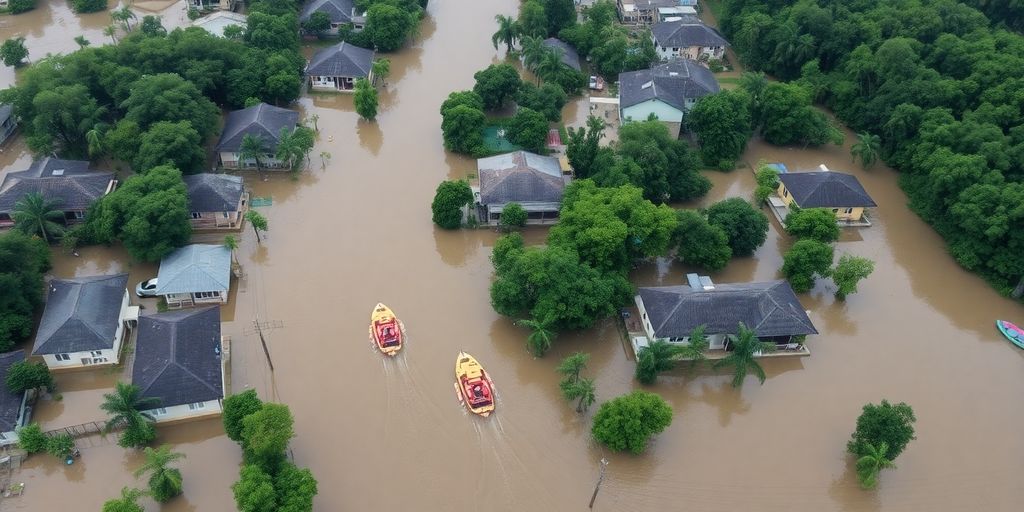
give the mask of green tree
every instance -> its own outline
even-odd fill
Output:
[[[122,22],[125,32],[130,32],[132,29],[131,20],[137,20],[137,15],[127,6],[111,12],[111,19],[115,22]]]
[[[884,469],[890,468],[895,469],[895,464],[887,457],[888,445],[883,441],[877,447],[870,443],[863,443],[864,454],[857,459],[856,464],[856,471],[860,485],[865,489],[871,489],[877,486],[879,473]]]
[[[121,491],[121,498],[109,500],[103,504],[101,512],[145,512],[145,509],[137,503],[138,498],[145,495],[145,492],[138,489],[124,487]],[[82,0],[74,0],[77,2]]]
[[[628,450],[638,455],[644,451],[651,437],[661,432],[672,423],[673,409],[658,395],[642,391],[635,391],[602,404],[594,418],[592,429],[593,437],[614,451]]]
[[[134,162],[141,143],[142,133],[137,123],[127,120],[122,120],[116,123],[113,128],[106,131],[103,135],[102,147],[114,158],[126,162]]]
[[[512,65],[505,63],[501,64],[494,64],[474,74],[475,84],[473,89],[482,99],[486,110],[496,110],[502,108],[508,101],[513,99],[520,88],[521,82],[518,72]]]
[[[397,50],[402,47],[412,34],[418,19],[419,13],[407,11],[386,3],[376,3],[369,8],[366,15],[366,25],[365,29],[368,39],[379,51],[390,52]]]
[[[857,133],[857,142],[851,146],[851,155],[853,162],[859,158],[864,169],[870,168],[877,161],[880,151],[881,141],[879,136],[864,132],[866,133]]]
[[[493,34],[491,39],[495,49],[498,49],[499,43],[504,43],[507,47],[507,53],[511,53],[518,36],[518,25],[515,19],[509,16],[499,15],[495,15],[495,20],[498,24],[498,30]]]
[[[374,60],[371,66],[371,73],[373,77],[373,82],[375,85],[378,79],[386,84],[386,79],[390,72],[390,60],[385,58],[379,58]]]
[[[594,116],[588,116],[585,126],[577,128],[567,127],[566,155],[576,177],[581,178],[591,178],[601,170],[597,161],[600,150],[600,141],[604,136],[604,120]]]
[[[142,22],[139,30],[148,37],[166,36],[167,30],[162,24],[160,16],[151,15],[143,16]]]
[[[73,9],[76,13],[88,13],[101,11],[107,9],[107,4],[106,0],[73,0],[71,2]]]
[[[286,163],[290,168],[295,169],[299,168],[300,163],[307,159],[315,144],[315,140],[316,136],[313,130],[305,126],[299,125],[293,130],[283,127],[279,134],[277,147],[275,157],[279,160]]]
[[[544,150],[548,129],[548,123],[544,115],[528,108],[520,107],[509,123],[510,141],[528,151],[539,153]]]
[[[719,226],[711,225],[703,214],[695,210],[676,210],[677,225],[674,237],[678,241],[677,250],[677,258],[690,265],[695,265],[712,272],[718,271],[725,268],[732,256],[732,250],[729,245],[729,238]]]
[[[829,277],[833,256],[833,250],[831,246],[813,239],[803,239],[797,241],[784,256],[783,272],[795,292],[802,293],[809,291],[813,288],[816,277]]]
[[[30,454],[37,453],[46,450],[47,437],[37,423],[32,423],[18,429],[18,446]]]
[[[326,12],[320,11],[314,11],[309,17],[306,22],[302,23],[302,28],[305,33],[319,37],[325,34],[331,27],[331,21],[330,17]]]
[[[266,153],[265,143],[262,138],[257,135],[249,134],[245,134],[241,141],[238,154],[240,162],[246,162],[251,161],[255,162],[257,171],[261,170],[261,160]]]
[[[242,438],[242,420],[249,415],[259,411],[262,407],[263,403],[258,397],[255,389],[250,389],[241,393],[237,393],[227,397],[224,401],[222,418],[224,426],[225,432],[229,438],[237,442],[241,442]]]
[[[291,463],[285,462],[275,477],[273,484],[275,488],[277,497],[277,512],[309,512],[313,510],[313,499],[318,492],[317,482],[309,469],[300,469]]]
[[[527,338],[527,347],[534,356],[541,357],[549,350],[553,341],[557,334],[552,328],[553,318],[547,317],[542,319],[533,318],[517,320],[514,324],[529,328],[531,331]]]
[[[440,109],[440,113],[445,117],[455,106],[466,106],[476,110],[484,110],[484,103],[480,95],[473,91],[456,91],[449,94],[448,98],[443,102]]]
[[[700,145],[703,164],[725,171],[732,170],[735,166],[736,159],[742,154],[751,135],[752,118],[750,111],[750,97],[742,90],[732,91],[724,90],[717,93],[700,98],[689,112],[686,123],[688,128],[696,134]]]
[[[357,113],[363,118],[370,121],[374,120],[378,112],[378,94],[376,89],[365,78],[361,78],[356,81],[355,90],[354,102]]]
[[[248,210],[245,214],[244,218],[248,221],[253,228],[253,230],[257,237],[258,243],[261,244],[260,231],[268,231],[268,223],[266,218],[258,212],[254,210]]]
[[[0,313],[0,351],[9,351],[15,344],[28,338],[35,326],[34,315],[43,302],[43,293],[44,288],[43,273],[50,268],[50,250],[41,239],[31,238],[17,230],[0,235]]]
[[[277,499],[271,476],[259,466],[254,464],[245,464],[240,471],[240,479],[232,485],[232,489],[238,510],[242,512],[277,512]]]
[[[547,35],[554,36],[558,34],[562,29],[575,24],[577,16],[576,7],[573,0],[543,0],[544,10],[548,23],[548,28]]]
[[[160,73],[145,76],[132,83],[129,96],[119,107],[125,112],[125,119],[136,122],[143,131],[159,122],[170,122],[189,121],[193,129],[197,131],[202,139],[211,135],[217,127],[220,112],[216,105],[202,94],[195,84],[174,73]]]
[[[567,95],[561,87],[555,84],[547,83],[539,87],[527,82],[522,82],[520,89],[517,94],[516,101],[518,107],[531,109],[540,113],[550,122],[558,122],[561,118],[561,111],[568,100]]]
[[[6,66],[15,67],[19,67],[24,64],[24,60],[28,57],[29,52],[26,46],[24,37],[18,37],[5,40],[0,47],[0,58]]]
[[[666,205],[656,205],[644,199],[640,189],[629,185],[613,188],[598,187],[591,180],[579,180],[568,186],[563,196],[559,223],[549,231],[548,245],[570,249],[579,254],[579,259],[595,269],[625,273],[631,267],[636,259],[667,254],[677,222],[674,211]]]
[[[80,35],[74,38],[74,40],[79,47],[79,49],[83,49],[91,44],[89,40],[87,40],[84,36]]]
[[[294,435],[292,416],[287,406],[280,404],[264,403],[260,410],[246,416],[242,420],[242,444],[244,452],[244,459],[246,464],[254,464],[271,474],[275,473],[285,458],[285,451],[290,440]]]
[[[17,201],[11,215],[17,229],[30,236],[40,236],[44,242],[48,243],[64,235],[64,213],[60,208],[60,202],[46,199],[38,192],[30,192]]]
[[[116,33],[117,35],[117,27],[114,25],[109,25],[103,29],[103,34],[110,37],[112,41],[115,45],[117,42]],[[93,0],[74,0],[77,1],[95,1]]]
[[[629,181],[644,190],[644,197],[657,203],[686,201],[702,197],[711,187],[710,181],[698,172],[699,162],[696,153],[689,149],[687,143],[671,136],[666,126],[657,120],[627,123],[619,129],[618,152],[621,158],[626,161],[625,174]]]
[[[9,0],[8,5],[8,10],[10,14],[18,14],[32,10],[36,7],[36,0]]]
[[[138,172],[143,173],[155,167],[165,165],[173,167],[180,170],[184,173],[191,173],[201,170],[205,167],[206,156],[199,133],[192,127],[190,121],[181,121],[176,123],[168,122],[159,122],[154,124],[142,135],[140,145],[135,157],[133,168]]]
[[[468,154],[476,154],[483,151],[483,140],[482,131],[486,122],[486,117],[483,111],[466,105],[457,105],[444,112],[442,123],[442,129],[445,148],[454,152]]]
[[[564,375],[560,383],[560,389],[564,398],[568,401],[577,401],[576,408],[578,413],[585,412],[596,401],[596,390],[593,380],[581,377],[581,373],[589,358],[589,354],[576,353],[565,358],[555,370]]]
[[[75,448],[75,442],[70,434],[63,433],[46,438],[46,452],[56,458],[63,459],[72,453]]]
[[[763,137],[767,142],[778,145],[800,144],[816,146],[828,143],[842,145],[843,135],[822,112],[814,108],[811,104],[810,94],[798,85],[772,82],[765,87],[760,104],[760,111],[756,117],[760,120]]]
[[[461,226],[463,217],[462,208],[470,204],[473,199],[473,193],[468,183],[464,180],[456,180],[454,181],[443,181],[437,188],[431,206],[433,223],[444,229],[456,229]]]
[[[589,354],[577,352],[562,360],[556,370],[559,373],[564,376],[562,382],[567,382],[571,384],[575,384],[581,380],[581,372],[585,369],[590,357]]]
[[[765,242],[769,228],[769,222],[766,216],[747,201],[741,198],[729,198],[716,203],[707,210],[707,218],[709,223],[722,229],[728,237],[733,256],[750,256]]]
[[[547,18],[543,5],[540,0],[528,0],[521,5],[518,21],[520,37],[524,38],[527,37],[542,38],[547,36],[548,28]],[[525,51],[525,42],[521,39],[523,45]]]
[[[509,230],[513,228],[520,228],[526,225],[528,214],[524,208],[518,203],[513,202],[505,204],[505,205],[501,213],[500,222],[501,225],[504,229]]]
[[[737,334],[730,339],[729,345],[732,349],[726,357],[715,362],[712,366],[715,370],[726,367],[733,367],[732,387],[736,388],[741,387],[748,371],[753,371],[762,385],[766,379],[766,374],[756,359],[759,355],[774,352],[776,347],[774,343],[760,341],[753,330],[740,323]]]
[[[26,122],[30,118],[27,141],[30,148],[37,153],[50,153],[55,151],[70,156],[87,155],[86,133],[101,121],[106,112],[89,93],[85,86],[77,84],[66,86],[58,86],[41,91],[31,99],[31,111],[25,115]]]
[[[787,215],[784,223],[787,233],[799,239],[810,239],[825,243],[835,242],[839,239],[840,231],[834,213],[828,209],[822,208],[808,208],[804,209],[792,209]]]
[[[755,192],[755,199],[759,205],[765,201],[776,192],[779,186],[778,171],[774,168],[764,163],[759,163],[755,176],[757,185]]]
[[[914,425],[916,418],[911,407],[905,403],[892,404],[883,399],[880,404],[866,404],[857,420],[856,429],[847,445],[847,450],[852,454],[859,457],[869,453],[867,448],[868,444],[878,447],[884,442],[888,446],[887,454],[890,460],[895,460],[903,451],[909,442],[914,439]]]
[[[94,158],[104,151],[103,142],[103,136],[106,126],[104,125],[97,125],[87,132],[86,131],[87,153],[90,158]]]
[[[105,425],[107,432],[123,426],[124,432],[117,443],[121,446],[137,448],[149,443],[155,438],[155,430],[150,422],[153,420],[152,416],[142,411],[159,407],[159,399],[142,397],[140,389],[136,385],[117,382],[114,392],[103,395],[104,401],[99,407],[110,416]]]
[[[182,493],[182,476],[180,470],[169,466],[172,462],[185,458],[185,454],[177,452],[172,452],[170,446],[165,444],[156,449],[148,447],[144,448],[144,463],[133,473],[136,478],[149,472],[148,487],[151,495],[158,503],[165,503]]]
[[[637,364],[635,370],[635,378],[643,384],[653,384],[656,380],[658,374],[673,369],[680,352],[681,346],[674,345],[664,340],[655,340],[645,347],[641,348],[637,355]]]
[[[859,281],[869,276],[874,271],[874,262],[869,259],[845,254],[840,257],[836,266],[831,272],[831,277],[837,288],[835,295],[837,299],[844,300],[849,294],[856,293],[857,289],[857,285]]]
[[[5,382],[6,387],[9,392],[17,394],[28,390],[41,388],[54,389],[54,382],[48,368],[44,362],[36,362],[20,361],[13,364],[9,367]]]
[[[114,240],[120,240],[131,255],[140,261],[158,261],[175,249],[187,244],[191,235],[191,228],[187,192],[179,171],[169,166],[157,166],[143,174],[130,177],[118,189],[102,198],[87,215],[86,228],[92,238],[99,243],[108,243]]]

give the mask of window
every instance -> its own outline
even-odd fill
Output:
[[[61,353],[63,354],[55,354],[54,357],[59,361],[70,361],[71,358],[69,354],[65,353]]]
[[[833,208],[832,211],[834,214],[838,213],[838,208]]]
[[[853,210],[853,208],[845,208],[844,211],[845,214],[852,214]]]
[[[229,212],[225,212],[227,211],[223,212],[223,216],[224,218],[228,218],[229,216]]]
[[[85,215],[86,214],[82,211],[74,211],[73,214],[74,219],[78,219],[79,220],[84,219]]]
[[[211,292],[196,292],[194,295],[196,299],[216,298],[220,298],[220,291],[213,291]]]
[[[108,362],[108,359],[105,357],[93,357],[95,358],[87,359],[89,358],[83,359],[83,364],[100,364]]]
[[[166,408],[158,408],[152,411],[153,416],[162,416],[167,414],[167,412]]]
[[[201,212],[191,212],[191,218],[194,219],[200,219],[203,217],[202,216]]]
[[[674,47],[673,49],[672,47],[672,50],[675,54],[676,53],[680,50],[679,49],[678,47]]]
[[[783,196],[788,198],[789,196],[788,190],[786,189],[784,189],[783,192]]]
[[[195,402],[197,403],[192,403],[188,404],[188,407],[190,411],[195,411],[205,409],[206,405],[205,402]]]
[[[91,351],[90,354],[93,357],[102,357],[103,355],[103,351],[99,350],[97,351]]]

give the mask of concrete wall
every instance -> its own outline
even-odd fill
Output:
[[[208,400],[210,401],[201,402],[203,408],[190,409],[188,404],[177,405],[160,409],[153,409],[145,411],[152,415],[155,419],[156,423],[162,423],[218,415],[222,412],[221,399]]]

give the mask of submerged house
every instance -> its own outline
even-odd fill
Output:
[[[68,279],[54,279],[48,283],[46,304],[37,331],[31,354],[41,356],[48,367],[54,369],[118,364],[122,345],[128,330],[137,321],[139,308],[130,304],[127,286],[129,274],[119,274]]]
[[[334,91],[349,92],[354,91],[356,81],[362,77],[372,82],[372,64],[375,51],[351,45],[345,41],[339,44],[318,50],[311,59],[305,72],[309,79],[310,88],[317,91]]]
[[[196,230],[207,229],[236,229],[241,227],[243,215],[246,207],[248,196],[244,189],[242,177],[222,174],[201,173],[183,176],[187,191],[192,228]]]
[[[13,113],[13,106],[8,104],[0,104],[0,144],[6,141],[15,130],[17,126],[16,118]]]
[[[703,62],[713,59],[723,59],[728,42],[717,30],[704,24],[700,19],[694,16],[683,16],[669,21],[657,23],[651,28],[651,36],[654,42],[657,54],[663,60],[685,58]]]
[[[831,209],[840,224],[870,226],[864,209],[877,206],[856,177],[852,175],[832,171],[822,164],[821,171],[807,172],[781,173],[778,177],[780,183],[777,192],[783,203],[787,206],[794,204],[801,208],[824,208]]]
[[[188,9],[193,9],[199,11],[209,11],[213,10],[232,11],[238,3],[238,0],[188,0]]]
[[[144,411],[153,417],[157,423],[218,415],[221,411],[226,387],[224,377],[227,373],[224,368],[229,362],[226,350],[222,349],[220,307],[208,307],[200,309],[155,314],[140,317],[132,375],[132,384],[139,386],[141,398],[151,398],[159,401],[158,407]]]
[[[247,26],[247,16],[243,14],[227,11],[219,11],[197,19],[192,22],[192,26],[198,27],[203,29],[214,36],[225,37],[225,29],[232,26],[237,26],[244,30]]]
[[[299,21],[303,26],[315,12],[321,12],[326,14],[330,21],[330,27],[325,34],[332,35],[337,35],[341,26],[350,25],[353,32],[360,32],[365,26],[366,20],[365,13],[357,11],[354,0],[312,0],[305,4],[299,16]]]
[[[635,301],[641,315],[640,319],[649,340],[663,339],[673,343],[687,343],[692,332],[698,326],[704,326],[710,350],[728,350],[728,338],[737,334],[740,322],[753,330],[760,340],[773,342],[786,352],[798,355],[809,355],[802,342],[804,336],[818,333],[788,282],[783,280],[747,283],[713,284],[709,278],[690,273],[687,285],[639,288]]]
[[[231,268],[231,251],[222,245],[193,244],[175,250],[161,261],[157,279],[156,295],[164,298],[169,308],[178,308],[206,304],[221,304],[227,302],[230,288]]]
[[[28,391],[12,392],[4,385],[0,391],[0,448],[16,444],[19,440],[17,430],[28,423],[31,410],[27,407]],[[11,366],[25,360],[24,351],[18,350],[11,352],[0,354],[0,382],[5,381]]]
[[[557,158],[540,155],[524,151],[517,151],[511,153],[478,159],[477,164],[478,168],[479,186],[475,192],[477,208],[482,221],[491,224],[497,224],[506,205],[510,203],[518,203],[527,213],[527,224],[552,223],[558,219],[562,196],[566,185],[571,179],[570,175],[563,173],[562,166]]]
[[[630,25],[634,25],[647,26],[659,21],[659,9],[676,7],[682,5],[691,5],[678,0],[617,0],[617,7],[619,18],[623,24]]]
[[[83,221],[87,211],[95,201],[114,190],[118,183],[114,174],[94,171],[89,169],[89,162],[47,157],[33,162],[27,170],[8,173],[0,183],[0,228],[10,227],[14,225],[12,214],[16,208],[16,204],[28,194],[38,193],[47,201],[55,203],[64,213],[65,224],[74,224]]]
[[[571,45],[559,39],[553,37],[546,39],[542,42],[544,46],[553,50],[559,52],[563,64],[577,71],[581,71],[580,58],[575,48]]]
[[[622,73],[619,76],[619,102],[620,118],[623,122],[647,120],[652,115],[667,124],[673,136],[678,136],[683,117],[695,104],[699,98],[719,91],[719,84],[710,70],[693,60],[683,58],[660,64],[649,69]]]
[[[264,102],[251,107],[231,112],[227,115],[220,139],[215,147],[222,167],[240,169],[251,169],[258,168],[281,169],[287,168],[287,163],[276,158],[276,154],[282,131],[289,132],[295,130],[299,117],[298,112],[269,105]],[[259,157],[242,159],[241,152],[243,140],[246,136],[255,137],[262,142],[264,154]]]

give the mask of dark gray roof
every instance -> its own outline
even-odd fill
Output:
[[[502,204],[512,202],[522,203],[527,202],[560,202],[564,191],[565,184],[558,159],[523,151],[519,151],[500,155],[478,159],[478,173],[480,184],[480,204]]]
[[[53,279],[48,285],[47,300],[32,350],[33,355],[65,353],[107,349],[113,348],[115,334],[119,326],[121,307],[126,291],[128,274],[83,277],[70,279]]]
[[[561,59],[564,64],[578,71],[581,69],[579,56],[574,47],[573,47],[567,43],[556,38],[548,38],[543,41],[543,44],[548,47],[556,49],[561,52]]]
[[[696,290],[687,285],[677,286],[642,288],[638,291],[657,338],[687,337],[697,326],[706,325],[705,334],[735,334],[740,321],[755,331],[756,335],[761,337],[818,334],[789,284],[783,280],[766,282],[726,284],[715,285],[713,290]]]
[[[217,151],[225,151],[236,152],[240,149],[244,135],[252,135],[261,139],[264,143],[264,148],[268,151],[274,151],[278,143],[281,129],[286,128],[293,131],[299,118],[298,112],[261,103],[251,107],[231,112],[227,115],[220,139],[216,147]]]
[[[650,69],[621,73],[619,77],[620,108],[625,108],[655,98],[681,110],[685,108],[685,99],[696,99],[719,91],[718,82],[710,70],[690,59],[677,59],[656,66]]]
[[[189,202],[189,211],[196,212],[214,212],[237,211],[243,192],[243,182],[241,177],[224,174],[201,173],[193,175],[187,175],[183,177],[187,190]]]
[[[9,104],[0,104],[0,123],[2,123],[8,119],[12,115],[13,111],[13,106]]]
[[[161,295],[229,290],[230,286],[231,251],[222,245],[202,244],[192,244],[178,249],[163,258],[158,273],[158,283],[155,293]]]
[[[303,8],[299,17],[300,22],[306,22],[314,12],[323,12],[327,14],[332,23],[351,23],[355,14],[353,0],[310,0]]]
[[[877,206],[854,175],[831,171],[815,171],[811,172],[783,173],[779,175],[779,180],[783,183],[798,206],[805,208],[873,207]]]
[[[369,76],[375,51],[351,45],[345,41],[340,44],[318,50],[313,56],[306,70],[306,74],[313,76],[352,77],[357,78]]]
[[[0,184],[0,212],[12,212],[16,203],[26,195],[32,193],[40,193],[45,199],[56,202],[64,210],[84,210],[105,193],[111,180],[115,178],[114,174],[93,171],[88,168],[89,163],[85,161],[64,160],[49,157],[33,162],[28,170],[8,173]]]
[[[704,24],[699,18],[692,16],[683,16],[681,20],[655,23],[652,28],[652,33],[658,45],[662,47],[721,47],[728,46],[727,40],[715,29]]]
[[[132,383],[140,388],[143,397],[160,399],[160,407],[166,407],[223,398],[221,359],[221,328],[219,307],[204,308],[141,316],[138,323],[136,348],[132,374]]]
[[[24,400],[25,391],[14,393],[8,390],[6,386],[2,386],[0,390],[0,432],[8,432],[13,431],[19,426],[18,422],[21,416],[22,411],[21,407]],[[0,354],[0,382],[5,381],[9,370],[12,365],[25,360],[25,355],[23,350],[16,351]]]

